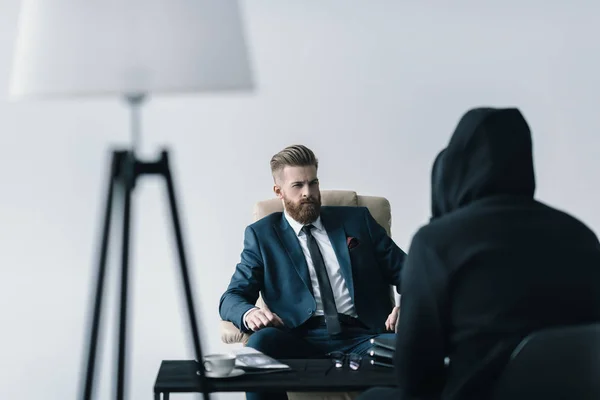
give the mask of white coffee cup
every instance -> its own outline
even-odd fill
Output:
[[[204,361],[203,362],[204,367],[207,373],[211,375],[220,376],[224,376],[229,375],[234,368],[236,359],[235,355],[231,354],[211,354],[203,357]]]

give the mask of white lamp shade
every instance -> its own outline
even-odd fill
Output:
[[[252,77],[237,0],[22,0],[10,90],[11,98],[140,94],[217,91],[224,90],[249,90],[253,88]]]

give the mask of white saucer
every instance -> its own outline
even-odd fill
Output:
[[[243,375],[245,372],[244,370],[236,368],[235,368],[227,375],[217,375],[213,373],[207,371],[205,374],[206,377],[211,378],[231,378]],[[197,374],[199,374],[198,371]]]

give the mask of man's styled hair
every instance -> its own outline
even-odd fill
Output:
[[[302,145],[290,145],[273,156],[270,162],[271,170],[274,180],[276,180],[276,176],[287,166],[315,166],[318,170],[318,161],[312,150]]]

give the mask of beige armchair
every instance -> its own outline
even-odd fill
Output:
[[[322,205],[341,206],[362,206],[367,207],[374,218],[380,225],[384,227],[389,235],[391,235],[391,209],[389,201],[382,197],[357,195],[355,191],[335,190],[321,190],[322,201]],[[287,397],[291,400],[297,400],[306,399],[314,400],[318,399],[329,400],[349,400],[357,397],[359,393],[305,393],[289,392]],[[245,345],[249,338],[249,334],[242,332],[230,322],[226,321],[221,321],[221,338],[224,343],[231,344],[240,344]],[[256,221],[274,212],[280,212],[284,210],[281,201],[276,198],[271,199],[259,202],[255,205],[254,212],[254,220]],[[260,295],[256,305],[261,308],[268,308]],[[393,289],[389,295],[394,296]]]

